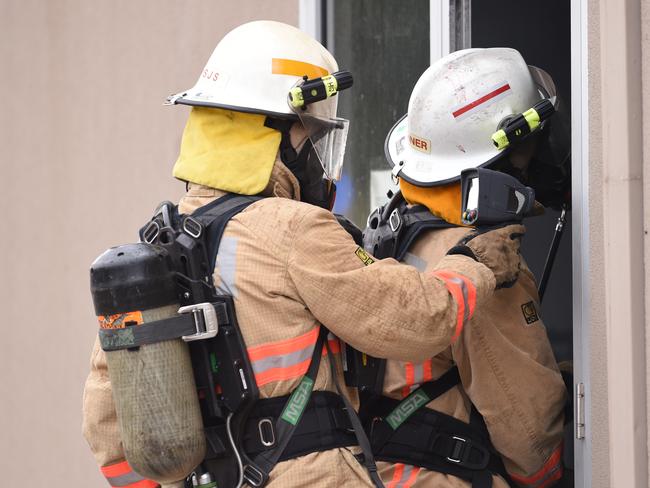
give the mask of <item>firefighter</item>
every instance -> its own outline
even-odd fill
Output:
[[[566,391],[540,315],[540,305],[534,276],[522,260],[518,281],[502,285],[463,326],[449,347],[423,360],[415,354],[407,361],[386,360],[374,390],[369,385],[361,407],[368,422],[370,439],[383,482],[389,487],[481,488],[514,486],[536,488],[552,487],[562,476],[562,437]],[[532,108],[546,98],[557,111],[560,105],[551,77],[540,69],[528,66],[516,50],[503,48],[459,50],[439,60],[423,73],[412,91],[407,114],[394,125],[387,138],[386,153],[401,191],[392,201],[393,219],[382,223],[379,212],[371,215],[364,237],[365,248],[382,258],[394,257],[426,273],[439,268],[449,249],[470,232],[461,219],[461,171],[480,166],[508,172],[527,183],[542,170],[561,172],[568,162],[568,146],[557,143],[567,140],[561,112],[546,121]],[[517,119],[526,124],[521,133],[509,132],[507,123]],[[538,195],[557,198],[558,188],[538,188]]]
[[[519,238],[525,229],[518,225],[499,229],[463,243],[425,274],[390,259],[372,264],[373,258],[358,246],[330,212],[335,196],[335,181],[340,174],[348,121],[336,118],[336,95],[309,105],[305,110],[289,106],[288,94],[305,79],[315,79],[337,72],[337,63],[324,47],[294,27],[272,21],[257,21],[235,28],[220,41],[194,87],[169,98],[169,103],[192,106],[173,175],[187,184],[187,192],[178,205],[178,211],[186,215],[229,194],[263,196],[230,219],[219,245],[213,280],[218,292],[232,296],[262,405],[288,396],[304,383],[312,355],[320,357],[317,345],[323,326],[332,332],[326,342],[332,354],[323,356],[312,386],[314,399],[323,402],[311,417],[322,418],[330,430],[300,437],[302,455],[279,460],[270,473],[269,487],[381,486],[368,449],[360,461],[356,459],[359,449],[345,440],[354,424],[346,419],[350,412],[342,382],[341,340],[370,354],[400,360],[431,357],[448,347],[452,339],[461,333],[462,321],[489,300],[498,284],[516,279],[519,272]],[[136,474],[125,458],[104,351],[96,344],[84,395],[84,434],[110,486],[153,487],[159,483]],[[266,438],[252,439],[261,450],[274,443],[273,431]],[[263,436],[262,423],[243,427],[252,437]],[[264,418],[260,408],[255,407],[249,417]],[[460,285],[469,293],[463,297],[454,292]],[[183,480],[174,480],[169,486],[182,486]]]

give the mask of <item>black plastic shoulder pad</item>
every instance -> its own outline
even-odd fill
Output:
[[[363,234],[363,247],[376,258],[381,259],[391,257],[401,261],[411,245],[422,231],[433,229],[440,229],[457,227],[434,215],[425,207],[420,205],[410,207],[404,199],[401,192],[397,192],[387,204],[378,208],[370,214],[367,226]]]
[[[351,221],[344,216],[340,214],[333,214],[339,223],[343,228],[353,239],[357,245],[362,246],[362,230],[359,228]]]

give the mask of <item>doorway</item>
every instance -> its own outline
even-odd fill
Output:
[[[342,67],[351,70],[355,77],[355,90],[341,96],[338,107],[341,116],[352,120],[346,153],[345,173],[340,185],[335,210],[351,218],[359,227],[364,227],[369,212],[386,201],[386,191],[393,189],[384,152],[384,139],[393,123],[406,112],[410,93],[418,78],[431,62],[452,51],[472,47],[511,47],[519,50],[529,64],[542,68],[552,76],[565,105],[572,114],[580,114],[580,100],[571,99],[583,97],[581,76],[585,66],[580,64],[580,31],[576,27],[583,19],[582,0],[552,0],[525,2],[506,0],[483,2],[467,0],[412,0],[407,3],[387,0],[322,0],[313,11],[317,30],[314,34],[333,52]],[[542,314],[557,361],[572,361],[577,350],[577,378],[584,378],[588,344],[583,339],[583,323],[586,319],[586,299],[579,290],[587,259],[581,229],[585,221],[580,204],[576,211],[569,209],[564,232],[542,304]],[[560,211],[548,208],[543,216],[529,219],[522,252],[531,270],[540,280]],[[575,486],[590,487],[588,460],[590,446],[588,442],[579,444]],[[573,178],[579,180],[586,171],[583,163],[585,142],[573,140]],[[565,464],[573,466],[573,426],[567,426]],[[573,202],[580,202],[584,197],[580,181],[573,181]],[[574,140],[581,132],[582,118],[572,132]]]

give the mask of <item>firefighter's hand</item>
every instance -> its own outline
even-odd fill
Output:
[[[473,230],[460,240],[456,246],[450,250],[447,254],[461,254],[466,255],[485,265],[492,271],[496,279],[497,288],[510,287],[515,283],[518,277],[521,263],[520,249],[521,237],[526,233],[523,225],[516,224],[481,231]]]

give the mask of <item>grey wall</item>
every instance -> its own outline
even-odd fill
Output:
[[[160,106],[166,95],[192,86],[218,40],[230,29],[250,19],[272,19],[297,24],[298,1],[210,0],[179,2],[168,0],[0,0],[0,191],[5,206],[0,243],[0,293],[2,336],[0,343],[0,486],[107,487],[81,435],[81,393],[89,365],[89,354],[97,327],[88,290],[88,264],[108,246],[136,240],[138,228],[162,199],[177,199],[185,187],[170,177],[188,108]]]

